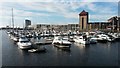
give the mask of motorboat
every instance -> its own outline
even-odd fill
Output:
[[[32,45],[30,41],[24,36],[23,36],[19,38],[19,42],[17,44],[20,49],[26,49],[31,48]]]
[[[19,35],[15,35],[13,39],[14,42],[18,42],[19,40]]]
[[[46,48],[44,47],[40,48],[36,48],[28,50],[28,52],[34,53],[39,52],[45,52],[46,50]]]
[[[114,41],[114,38],[111,37],[105,34],[98,34],[97,36],[96,34],[97,41],[102,42],[104,42],[111,41],[109,42]],[[95,38],[94,37],[94,39],[95,39]]]
[[[45,37],[45,40],[48,41],[53,41],[53,38],[51,37]]]
[[[98,41],[96,42],[107,42],[108,41],[106,37],[107,36],[105,36],[101,34],[98,34],[92,37],[94,38],[91,38]]]
[[[70,42],[62,37],[60,36],[56,36],[58,37],[54,37],[54,39],[52,43],[53,44],[58,47],[62,48],[66,47],[70,47],[71,46],[71,42]]]
[[[115,38],[113,39],[117,39],[116,40],[120,38],[119,35],[120,34],[114,33],[108,33],[108,35],[112,35],[111,36]]]
[[[90,44],[90,42],[86,35],[82,35],[84,36],[75,36],[73,40],[78,43],[82,44],[86,44],[84,45],[89,44]]]
[[[26,37],[28,38],[32,38],[32,34],[27,34]]]
[[[68,41],[73,42],[74,42],[73,37],[74,36],[69,36],[69,37]]]
[[[115,38],[111,35],[107,34],[103,35],[106,36],[108,41],[111,42],[115,40]]]
[[[89,37],[90,43],[91,44],[96,44],[97,42],[96,38],[95,40],[94,37]]]

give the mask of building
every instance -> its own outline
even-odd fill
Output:
[[[120,17],[118,17],[118,31],[120,31]]]
[[[89,30],[94,30],[95,29],[100,30],[108,28],[108,26],[111,24],[108,22],[89,22],[88,24]]]
[[[68,27],[67,25],[68,30],[74,31],[78,31],[79,29],[79,24],[68,24]]]
[[[114,31],[119,31],[120,29],[120,17],[114,16],[115,17],[110,17],[112,18],[108,19],[108,21],[110,24],[110,28]]]
[[[120,17],[118,17],[116,16],[109,19],[108,20],[107,22],[89,22],[89,16],[88,11],[87,13],[84,9],[79,15],[79,30],[82,31],[95,30],[93,29],[103,30],[110,29],[112,32],[112,30],[115,31],[119,31],[120,29]]]
[[[73,24],[59,25],[55,25],[41,24],[36,24],[35,25],[31,25],[27,26],[31,29],[40,30],[40,31],[49,30],[54,30],[59,32],[62,31],[64,32],[65,30],[65,32],[71,30],[72,31],[79,30],[79,24]]]
[[[29,25],[31,25],[31,20],[25,20],[25,28],[28,28]]]
[[[88,16],[88,11],[87,13],[84,9],[79,15],[79,22],[80,30],[88,30],[88,19],[89,21]]]

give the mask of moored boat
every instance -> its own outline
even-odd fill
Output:
[[[30,41],[24,36],[23,36],[19,38],[19,42],[17,44],[20,49],[26,49],[31,48],[32,45]]]
[[[59,36],[60,37],[55,37],[52,43],[53,44],[58,47],[62,48],[66,47],[70,47],[71,46],[71,42],[67,41],[69,40],[63,39],[63,38]]]
[[[86,45],[86,44],[90,44],[90,42],[88,38],[85,36],[87,35],[83,36],[75,36],[74,39],[75,42]]]
[[[46,50],[46,48],[36,48],[28,50],[28,52],[34,53],[39,52],[45,52]]]

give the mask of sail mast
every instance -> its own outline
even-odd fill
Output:
[[[13,7],[12,10],[12,21],[13,31],[14,29],[14,18],[13,11]]]

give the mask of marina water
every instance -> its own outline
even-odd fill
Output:
[[[5,30],[1,30],[0,33],[2,33],[2,36],[0,36],[2,39],[1,38],[2,46],[1,44],[2,48],[2,66],[118,66],[118,51],[120,46],[118,45],[120,45],[120,41],[110,42],[105,43],[89,44],[91,45],[87,47],[83,47],[81,44],[73,43],[72,42],[71,48],[67,50],[59,49],[55,47],[51,44],[43,45],[46,47],[47,51],[42,53],[30,53],[26,50],[23,50],[19,49],[19,47],[10,39]]]

